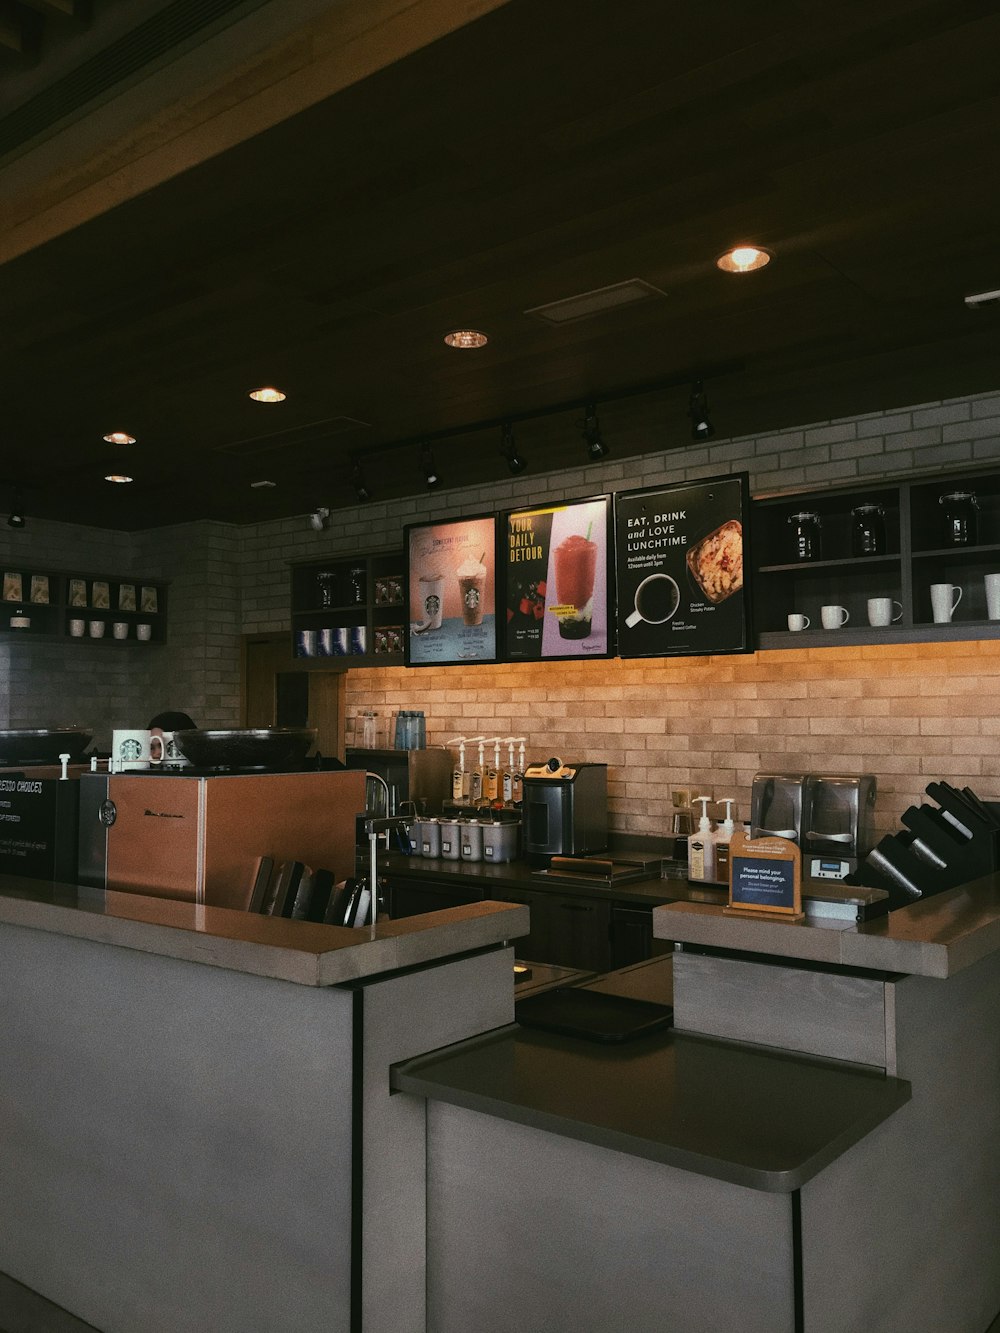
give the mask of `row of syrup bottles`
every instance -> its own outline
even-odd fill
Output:
[[[494,806],[498,805],[511,806],[520,805],[523,795],[523,775],[525,763],[525,738],[475,737],[469,738],[458,736],[448,743],[459,745],[459,760],[452,777],[452,801],[470,805]],[[466,744],[478,744],[478,765],[471,769],[466,769]],[[501,766],[501,745],[509,747],[507,765]],[[494,749],[491,763],[487,756],[486,749],[491,744]],[[518,745],[518,757],[515,765],[514,746]]]

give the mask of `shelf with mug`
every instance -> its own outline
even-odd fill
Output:
[[[985,621],[942,624],[920,623],[873,628],[867,625],[850,626],[839,630],[810,629],[798,632],[786,631],[762,631],[758,637],[758,646],[761,650],[782,649],[824,648],[838,646],[863,646],[894,643],[904,644],[938,641],[958,641],[996,638],[1000,629],[1000,623]]]
[[[115,576],[24,569],[4,572],[5,605],[0,610],[0,638],[60,642],[70,639],[117,643],[136,642],[162,643],[166,641],[167,584],[146,578],[122,580]],[[23,599],[13,600],[18,590],[24,594]],[[114,625],[124,626],[116,638]],[[139,625],[149,626],[140,637]]]
[[[403,664],[403,624],[405,617],[405,561],[402,551],[392,550],[312,561],[291,567],[291,613],[292,651],[299,669],[336,671],[362,667]]]
[[[899,553],[880,556],[868,556],[813,560],[763,566],[757,567],[757,575],[788,574],[805,574],[817,571],[839,571],[843,570],[875,572],[881,570],[900,569],[902,558]]]

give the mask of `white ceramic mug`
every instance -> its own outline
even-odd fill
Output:
[[[136,627],[136,636],[139,641],[149,641],[151,638],[151,625],[148,623],[139,623]]]
[[[933,617],[934,623],[949,623],[961,599],[963,590],[960,586],[945,583],[931,585],[930,591]]]
[[[174,731],[164,731],[162,736],[163,748],[163,762],[172,767],[183,767],[192,765],[190,759],[185,756],[177,744]],[[153,740],[158,739],[153,736]]]
[[[800,632],[809,628],[811,621],[806,615],[793,613],[788,615],[787,622],[789,631],[796,632]]]
[[[839,629],[848,623],[850,617],[847,609],[842,606],[832,604],[821,607],[821,619],[824,629]]]
[[[86,629],[86,624],[84,620],[74,618],[69,621],[69,632],[72,637],[83,637]]]
[[[886,627],[902,618],[903,610],[901,603],[889,597],[868,598],[867,607],[869,624],[873,627]],[[898,608],[898,612],[893,612],[893,607]]]
[[[986,595],[987,615],[990,620],[1000,620],[1000,573],[994,573],[984,575],[985,591]]]
[[[625,621],[626,626],[633,627],[641,623],[657,625],[667,622],[676,612],[680,603],[680,591],[674,579],[668,574],[658,572],[647,576],[640,583],[636,589],[634,597],[634,609],[627,617]]]
[[[105,633],[105,621],[96,619],[89,622],[89,636],[92,638],[103,638]]]
[[[127,638],[128,634],[128,624],[125,622],[114,622],[112,627],[113,631],[113,637],[117,640],[123,640]]]
[[[155,736],[147,729],[114,729],[112,736],[112,745],[111,758],[112,771],[123,772],[143,770],[163,762],[166,751],[164,740],[159,736]]]

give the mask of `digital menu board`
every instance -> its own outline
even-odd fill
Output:
[[[509,660],[534,660],[608,656],[611,648],[609,606],[609,536],[611,513],[610,497],[606,495],[556,505],[508,512],[501,529],[501,563],[503,568],[506,612],[503,634],[504,656]]]
[[[496,516],[486,515],[449,522],[415,525],[407,528],[408,579],[408,621],[406,631],[406,664],[412,666],[456,664],[471,662],[493,662],[497,660],[496,604]]]
[[[748,477],[745,473],[615,495],[615,533],[618,651],[621,657],[714,654],[750,651],[749,590],[744,581],[744,568],[750,569],[747,553]]]

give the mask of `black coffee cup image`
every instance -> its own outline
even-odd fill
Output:
[[[641,623],[657,625],[667,622],[676,612],[680,603],[680,592],[677,583],[670,575],[663,573],[654,573],[643,579],[636,589],[634,601],[635,609],[626,619],[625,623],[629,628]]]

